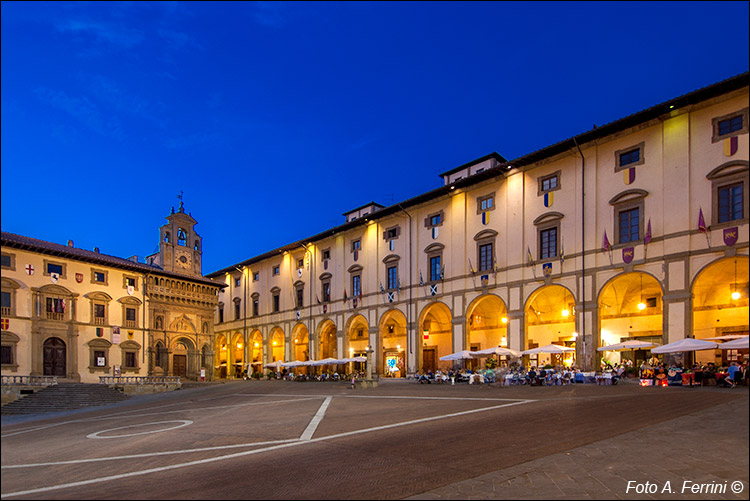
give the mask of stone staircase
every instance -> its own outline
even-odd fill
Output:
[[[128,396],[119,391],[100,384],[68,383],[63,382],[45,388],[2,406],[0,411],[1,415],[25,414],[32,414],[54,412],[106,405],[127,400]]]

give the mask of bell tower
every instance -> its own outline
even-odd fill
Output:
[[[163,270],[194,276],[202,276],[201,266],[202,246],[202,239],[195,231],[194,227],[197,223],[189,213],[185,213],[182,200],[176,213],[173,206],[171,214],[165,218],[169,221],[160,228],[159,263]]]

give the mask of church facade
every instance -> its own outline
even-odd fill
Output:
[[[504,346],[518,351],[554,343],[572,348],[571,354],[532,356],[531,364],[562,363],[587,369],[598,367],[600,360],[643,359],[648,353],[597,351],[601,348],[630,339],[665,344],[689,337],[703,339],[748,333],[748,77],[746,73],[655,106],[510,161],[495,152],[442,173],[443,187],[387,207],[372,202],[345,213],[345,223],[206,275],[224,283],[215,319],[217,367],[230,367],[215,376],[232,378],[243,366],[257,372],[272,362],[369,355],[376,374],[397,377],[453,365],[439,359],[456,351]],[[743,353],[698,352],[698,359],[738,359]]]
[[[181,203],[178,212],[172,211],[160,232],[160,251],[140,263],[136,256],[126,259],[73,247],[73,242],[62,245],[2,231],[2,375],[45,375],[85,382],[99,382],[99,376],[115,375],[130,376],[178,376],[189,379],[199,379],[202,368],[208,380],[213,376],[213,319],[221,285],[201,276],[202,239],[195,231],[196,221],[184,211]]]

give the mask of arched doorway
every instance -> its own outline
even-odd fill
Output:
[[[285,360],[285,341],[284,334],[283,330],[279,327],[274,327],[269,334],[271,354],[272,362]]]
[[[421,352],[421,370],[434,372],[438,368],[447,370],[452,367],[453,362],[440,361],[439,358],[447,355],[453,352],[452,331],[452,315],[450,310],[444,303],[436,302],[425,307],[420,316],[420,333],[422,337]]]
[[[263,369],[263,341],[262,336],[259,330],[255,330],[250,337],[250,351],[251,367],[249,372],[251,376],[253,372],[262,373]]]
[[[529,349],[552,344],[575,348],[575,340],[577,336],[575,329],[575,300],[573,294],[565,287],[558,285],[547,285],[533,292],[527,300],[525,311],[525,349]],[[575,354],[571,352],[563,355],[542,353],[529,356],[529,362],[531,366],[559,365],[572,366],[575,361]]]
[[[348,358],[361,357],[367,357],[367,347],[369,344],[369,329],[367,321],[363,315],[359,314],[350,318],[347,323],[346,335],[347,343],[347,351],[346,355]],[[349,366],[349,372],[362,372],[366,371],[366,362],[352,362]]]
[[[306,325],[299,323],[292,330],[291,351],[292,349],[291,357],[293,361],[305,361],[310,360],[309,332]],[[300,366],[293,369],[298,373],[302,373],[307,374],[309,371],[307,366]]]
[[[189,369],[188,356],[193,347],[192,341],[185,337],[181,337],[175,340],[172,350],[172,375],[181,377],[182,378],[187,378]]]
[[[702,339],[731,336],[747,336],[750,330],[748,324],[749,306],[748,289],[749,258],[745,256],[735,256],[714,261],[703,268],[695,278],[692,288],[692,305],[693,331],[695,339]],[[696,362],[703,364],[710,362],[720,365],[726,365],[734,361],[741,362],[748,358],[748,350],[704,350],[695,352]]]
[[[382,353],[376,365],[378,371],[385,377],[406,377],[407,322],[404,313],[397,309],[393,309],[388,311],[381,317],[379,329],[380,343]]]
[[[65,377],[66,375],[66,345],[64,341],[57,337],[53,337],[46,340],[43,345],[43,375]]]
[[[216,342],[216,363],[215,367],[218,371],[218,377],[223,379],[227,377],[227,360],[228,356],[227,351],[227,344],[226,339],[224,335],[218,335]]]
[[[664,345],[663,334],[663,314],[662,287],[656,278],[644,272],[631,272],[615,276],[602,287],[599,297],[598,306],[600,326],[600,340],[598,345],[602,347],[626,341],[634,340]],[[602,352],[605,361],[612,364],[630,361],[636,368],[651,355],[648,350],[634,350],[636,351]]]
[[[238,332],[233,335],[228,351],[231,353],[231,367],[228,369],[231,370],[232,377],[241,379],[244,366],[244,350],[243,333]]]
[[[500,346],[508,349],[507,325],[508,321],[505,303],[497,295],[485,294],[475,299],[470,305],[466,313],[467,325],[467,349],[474,351]],[[467,360],[467,367],[477,368],[479,360]],[[503,356],[500,360],[501,365],[506,366],[508,362],[507,357]]]
[[[320,324],[319,329],[319,338],[320,348],[318,352],[319,354],[318,360],[328,358],[338,358],[337,354],[338,354],[337,340],[336,331],[337,333],[336,325],[329,318]]]

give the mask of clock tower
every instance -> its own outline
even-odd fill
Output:
[[[160,265],[163,270],[193,276],[201,277],[202,238],[196,233],[194,227],[197,223],[190,214],[185,213],[182,200],[176,213],[173,207],[170,215],[165,218],[169,221],[160,228],[160,234],[159,253],[152,262]]]

